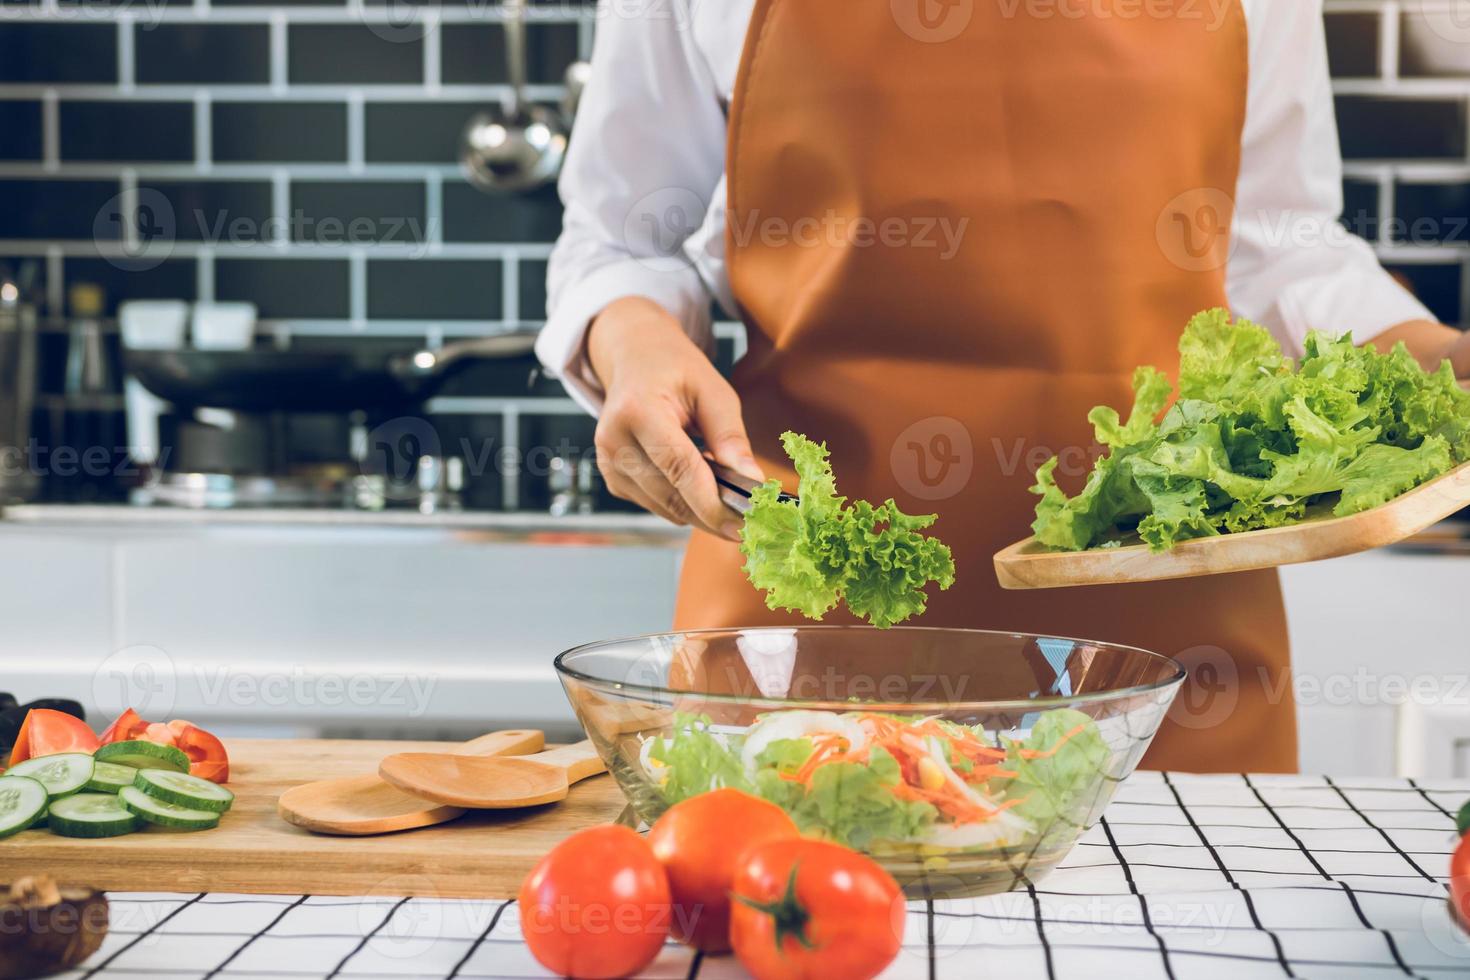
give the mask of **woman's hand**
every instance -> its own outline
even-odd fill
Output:
[[[1470,377],[1470,335],[1448,326],[1430,321],[1411,321],[1394,327],[1370,341],[1380,352],[1387,353],[1399,342],[1404,342],[1409,350],[1429,372],[1436,371],[1444,360],[1449,359],[1457,377],[1463,380]]]
[[[721,502],[713,474],[688,434],[697,431],[718,462],[756,479],[762,478],[749,445],[736,392],[666,310],[645,298],[623,298],[612,303],[594,319],[587,336],[588,361],[607,394],[596,432],[597,464],[611,492],[677,524],[689,524],[737,541],[742,522]]]

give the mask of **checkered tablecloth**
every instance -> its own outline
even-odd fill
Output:
[[[1101,823],[1088,833],[1060,868],[1031,890],[984,898],[911,904],[903,951],[884,978],[1067,978],[1440,977],[1470,974],[1470,943],[1448,919],[1446,874],[1455,839],[1452,814],[1470,797],[1470,783],[1138,773],[1124,785]],[[413,899],[384,894],[357,898],[215,894],[112,894],[112,931],[99,953],[71,977],[245,978],[336,977],[521,978],[546,976],[522,944],[514,902]],[[670,944],[645,977],[720,980],[745,976],[733,958],[704,958]]]

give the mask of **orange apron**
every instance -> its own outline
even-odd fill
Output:
[[[1141,363],[1177,370],[1177,338],[1192,313],[1226,304],[1224,265],[1247,94],[1247,32],[1238,0],[1222,24],[1195,17],[1150,15],[1131,0],[1098,0],[1031,11],[1022,0],[894,0],[841,5],[813,0],[756,0],[730,112],[728,161],[728,273],[751,340],[734,374],[753,446],[767,472],[794,479],[777,437],[790,428],[829,443],[840,489],[851,498],[895,499],[909,513],[940,513],[934,532],[954,548],[958,580],[948,592],[934,590],[921,624],[1036,632],[1137,645],[1182,659],[1193,675],[1145,761],[1153,767],[1192,771],[1293,771],[1296,745],[1285,618],[1277,575],[1263,572],[1145,585],[1032,592],[1002,592],[993,575],[992,553],[1028,532],[1036,498],[1027,492],[1037,464],[1060,452],[1062,482],[1078,488],[1096,450],[1086,415],[1094,405],[1131,405],[1130,373]],[[798,615],[770,611],[744,577],[736,545],[696,532],[687,552],[676,615],[676,628],[797,623]]]

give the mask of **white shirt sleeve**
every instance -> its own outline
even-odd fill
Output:
[[[563,230],[552,251],[548,272],[548,318],[536,345],[542,365],[562,379],[572,397],[594,415],[601,407],[603,391],[585,361],[584,338],[591,319],[611,302],[623,297],[648,297],[669,311],[698,344],[711,347],[710,292],[684,250],[685,241],[702,223],[723,172],[726,122],[710,70],[694,45],[687,0],[602,0],[588,81],[559,185],[565,211]]]
[[[1265,324],[1290,352],[1300,354],[1307,331],[1315,328],[1337,335],[1350,331],[1362,343],[1398,324],[1417,319],[1434,320],[1433,315],[1383,269],[1369,244],[1340,226],[1342,207],[1342,168],[1320,0],[1256,0],[1250,6],[1250,80],[1241,169],[1237,191],[1233,249],[1227,269],[1228,298],[1235,312]]]

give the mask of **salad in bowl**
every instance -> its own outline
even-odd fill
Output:
[[[556,664],[571,703],[630,803],[632,817],[650,823],[673,803],[716,789],[735,787],[785,808],[804,833],[858,849],[877,858],[911,894],[957,896],[1023,888],[1054,867],[1101,814],[1117,784],[1135,768],[1185,676],[1174,661],[1142,650],[1068,639],[980,631],[912,628],[800,627],[662,634],[581,647],[559,656]]]

